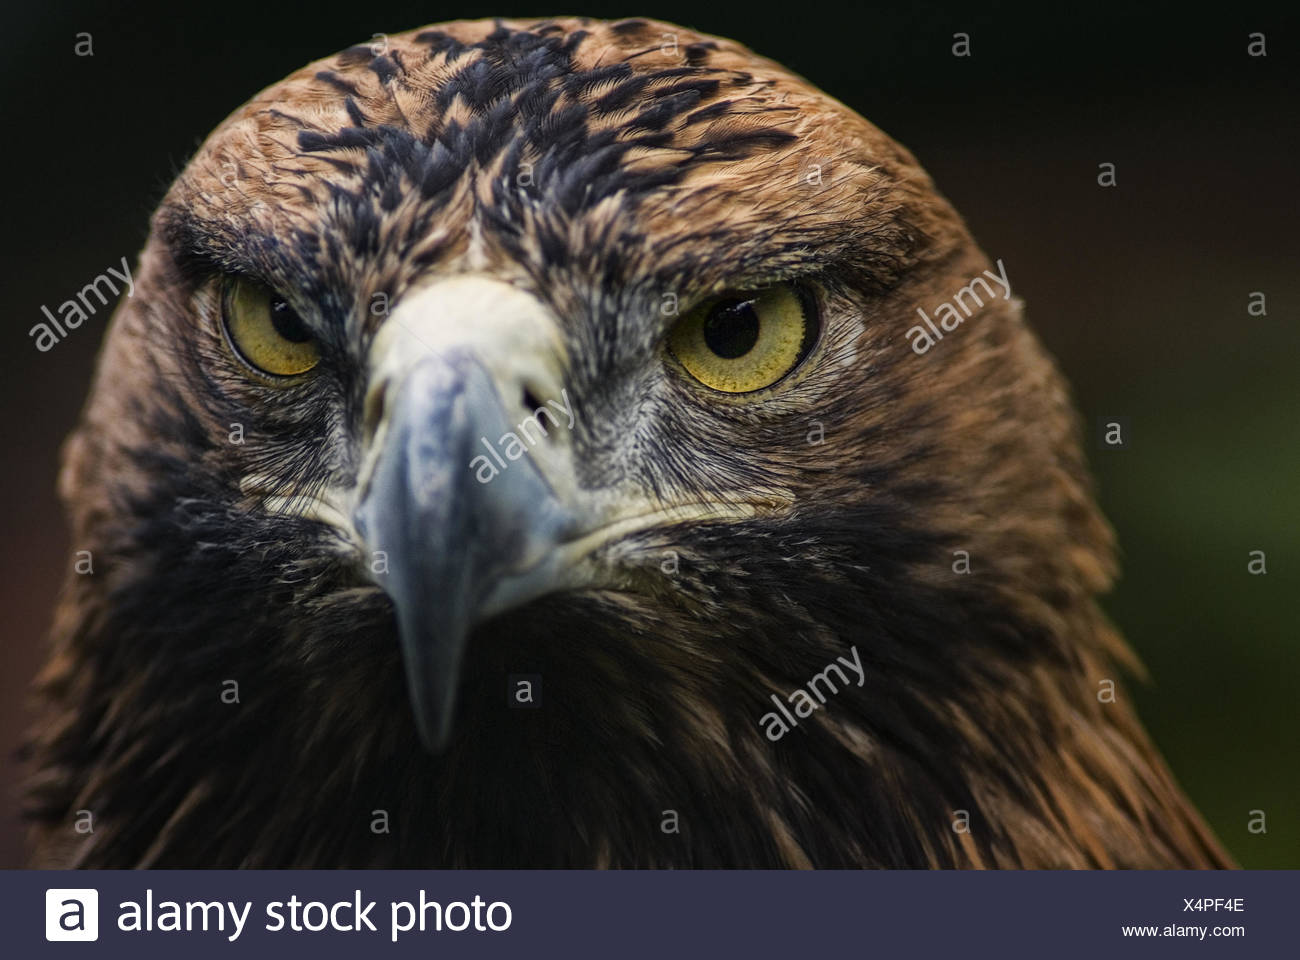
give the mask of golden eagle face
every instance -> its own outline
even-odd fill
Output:
[[[315,63],[253,98],[213,133],[163,200],[138,271],[138,292],[116,315],[83,424],[70,443],[63,484],[78,539],[106,555],[104,576],[71,584],[45,688],[67,718],[36,745],[51,776],[35,792],[41,815],[56,822],[73,795],[94,797],[102,828],[74,845],[47,839],[49,859],[115,865],[1095,865],[1199,862],[1217,855],[1124,708],[1099,704],[1090,692],[1120,645],[1091,602],[1110,579],[1109,535],[1092,503],[1063,387],[1022,323],[1009,285],[988,290],[930,354],[915,349],[916,311],[953,298],[992,267],[909,154],[847,108],[737,44],[646,21],[462,22],[405,34]],[[376,808],[392,818],[392,835],[367,830]],[[957,809],[977,827],[954,831]]]

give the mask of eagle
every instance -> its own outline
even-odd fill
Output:
[[[1141,667],[1097,602],[1116,576],[1113,535],[1096,504],[1068,388],[1022,317],[1022,303],[911,154],[843,104],[737,43],[648,19],[461,20],[382,38],[307,66],[253,98],[213,131],[166,194],[105,341],[81,421],[66,443],[59,483],[78,557],[54,613],[26,791],[36,864],[63,867],[1201,868],[1231,864],[1142,729],[1115,678]]]

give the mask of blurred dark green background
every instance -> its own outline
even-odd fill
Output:
[[[28,720],[25,697],[69,550],[54,494],[57,448],[82,402],[106,310],[46,355],[36,353],[27,334],[43,304],[60,301],[143,243],[149,213],[175,171],[212,127],[251,94],[307,62],[381,33],[462,17],[575,13],[654,16],[734,38],[804,74],[911,148],[966,219],[991,258],[1002,258],[1030,319],[1076,389],[1103,504],[1119,534],[1125,574],[1107,607],[1148,666],[1152,680],[1131,686],[1142,716],[1181,782],[1241,864],[1256,867],[1300,867],[1297,600],[1300,594],[1300,207],[1297,198],[1296,14],[1240,2],[1210,13],[1150,13],[1109,1],[1072,17],[1019,5],[681,3],[640,0],[557,11],[550,4],[250,3],[10,5],[4,15],[9,41],[4,59],[5,291],[10,313],[3,335],[5,553],[0,588],[5,613],[0,676],[0,867],[22,863],[12,750]],[[1102,415],[1128,418],[1128,446],[1124,451],[1099,451],[1094,426]],[[1118,187],[1102,190],[1095,180],[1100,162],[1116,164]],[[1249,33],[1265,32],[1268,57],[1247,57]],[[94,57],[77,58],[72,51],[80,31],[92,33]],[[973,57],[951,56],[955,32],[970,33]],[[1267,575],[1246,572],[1251,550],[1267,552]],[[1266,293],[1267,316],[1247,313],[1250,292]],[[1266,812],[1267,834],[1247,831],[1252,809]]]

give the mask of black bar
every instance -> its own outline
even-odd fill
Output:
[[[11,871],[0,873],[5,956],[260,957],[307,950],[314,959],[366,955],[526,958],[530,956],[653,958],[807,957],[830,950],[857,957],[1283,957],[1296,955],[1296,895],[1300,890],[1300,871],[1184,872],[778,872],[238,871],[72,872]],[[98,939],[92,948],[46,941],[47,889],[98,891]],[[375,931],[293,930],[292,896],[301,903],[346,904],[332,911],[338,926],[352,926],[358,902]],[[325,923],[325,908],[297,907],[298,926]],[[75,926],[77,907],[67,895],[53,895],[66,925]],[[426,929],[392,930],[415,921],[424,894]],[[1124,928],[1155,927],[1159,935],[1125,935]],[[159,930],[170,921],[194,925],[190,931]],[[123,931],[137,922],[153,930]],[[218,900],[223,908],[193,906]]]

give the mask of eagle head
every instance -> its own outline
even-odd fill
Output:
[[[212,133],[162,200],[129,297],[114,316],[82,420],[66,447],[61,483],[77,550],[90,552],[94,572],[72,574],[55,618],[30,795],[40,863],[108,866],[1199,866],[1226,862],[1123,701],[1096,695],[1130,655],[1095,603],[1113,578],[1112,538],[1093,501],[1067,389],[1027,327],[1003,263],[989,260],[911,154],[848,108],[738,44],[658,22],[567,20],[455,22],[352,48],[302,69],[250,100]]]

